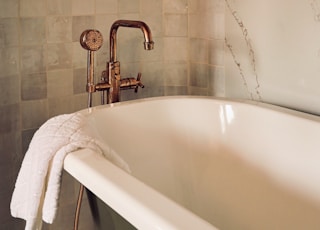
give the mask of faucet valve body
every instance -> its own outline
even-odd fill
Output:
[[[107,63],[108,69],[108,74],[104,70],[102,75],[101,82],[96,85],[94,90],[103,91],[108,90],[107,99],[107,103],[111,103],[120,101],[120,90],[134,89],[136,94],[138,91],[138,87],[144,88],[144,86],[141,81],[141,73],[138,73],[137,79],[133,78],[125,78],[121,79],[120,70],[120,62],[116,61],[117,62],[109,62]]]

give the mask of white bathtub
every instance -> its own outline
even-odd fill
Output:
[[[154,230],[236,229],[271,230],[298,229],[320,229],[320,121],[319,117],[274,106],[252,102],[222,100],[206,97],[162,97],[114,104],[81,111],[89,116],[91,125],[95,126],[108,145],[118,153],[130,166],[132,173],[128,174],[97,154],[85,149],[70,154],[66,157],[64,166],[67,171],[138,229]]]

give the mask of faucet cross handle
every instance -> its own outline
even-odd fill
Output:
[[[134,89],[136,94],[138,90],[138,87],[144,88],[144,86],[141,81],[141,73],[138,73],[138,75],[136,79],[134,78],[125,78],[120,80],[121,84],[120,82],[120,88],[123,89]]]
[[[142,76],[140,72],[139,72],[137,76],[136,82],[137,80],[136,86],[134,92],[137,93],[138,91],[138,87],[144,88],[145,86],[142,84],[141,79]]]

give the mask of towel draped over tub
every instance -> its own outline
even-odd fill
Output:
[[[64,159],[67,154],[81,148],[89,148],[96,152],[105,156],[114,163],[126,171],[130,171],[128,166],[116,153],[100,140],[99,136],[94,131],[88,124],[86,117],[80,113],[60,115],[50,119],[41,126],[34,135],[25,156],[19,173],[16,182],[10,206],[12,216],[26,220],[26,225],[25,230],[40,230],[42,225],[42,220],[48,223],[53,223],[57,211],[60,188],[60,184]]]

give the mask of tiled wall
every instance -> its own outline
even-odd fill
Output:
[[[189,76],[189,93],[192,94],[224,96],[224,15],[224,1],[215,0],[213,1],[208,0],[202,1],[192,0],[194,1],[189,1],[189,67],[190,71]]]
[[[49,118],[55,115],[73,112],[86,107],[87,96],[85,92],[87,52],[80,47],[78,40],[82,31],[89,28],[99,29],[103,33],[105,40],[104,46],[96,54],[96,78],[104,68],[109,58],[108,43],[109,29],[113,21],[120,19],[144,20],[151,28],[155,42],[155,50],[145,51],[142,44],[143,40],[141,31],[121,27],[118,32],[119,41],[118,58],[121,63],[121,72],[124,77],[135,77],[140,70],[146,87],[137,94],[129,91],[122,92],[122,100],[156,96],[186,94],[224,96],[224,0],[218,0],[66,0],[0,0],[0,6],[0,83],[0,146],[1,150],[0,173],[0,224],[2,229],[23,229],[23,222],[12,218],[9,213],[9,204],[15,180],[24,154],[35,130]],[[64,174],[61,208],[55,225],[44,229],[71,229],[78,184]],[[90,218],[82,219],[82,229],[90,229]],[[89,214],[85,204],[83,215]],[[95,103],[98,104],[99,95],[95,95]]]
[[[96,53],[96,78],[104,68],[109,55],[108,34],[112,22],[118,19],[132,19],[145,21],[151,28],[155,42],[155,49],[151,51],[143,51],[141,30],[119,28],[119,45],[118,56],[121,63],[121,72],[124,77],[135,77],[140,70],[146,87],[137,94],[130,91],[123,91],[122,100],[156,96],[185,94],[196,95],[211,95],[253,99],[287,106],[320,114],[319,68],[320,8],[320,0],[300,1],[286,1],[190,0],[16,0],[0,0],[0,114],[0,205],[0,224],[2,229],[23,229],[23,222],[12,218],[9,213],[9,204],[15,180],[25,151],[35,130],[50,117],[59,114],[72,112],[86,107],[87,96],[85,92],[86,70],[86,51],[80,47],[78,40],[82,31],[89,28],[99,29],[103,34],[106,41],[103,47]],[[73,212],[78,186],[69,176],[63,176],[62,207],[54,226],[45,226],[45,229],[71,229]],[[90,229],[90,218],[83,218],[82,229]],[[83,215],[88,217],[88,209],[85,203]],[[95,103],[98,104],[99,95],[95,95]]]

